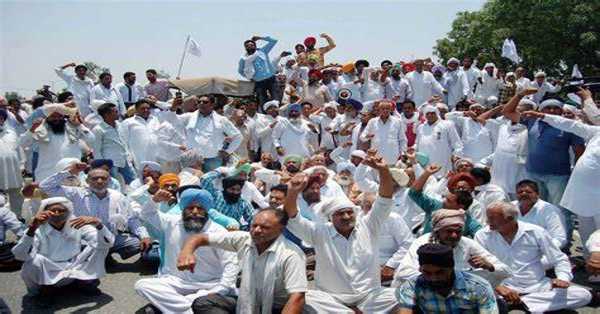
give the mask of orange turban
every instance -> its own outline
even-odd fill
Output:
[[[354,64],[354,62],[350,62],[352,63],[347,63],[342,66],[342,68],[341,68],[344,73],[349,73],[353,71],[355,67]]]
[[[177,174],[173,173],[168,173],[161,175],[159,178],[159,187],[162,189],[165,185],[170,184],[176,184],[178,187],[180,183],[180,180]]]

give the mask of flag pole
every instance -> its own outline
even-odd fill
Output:
[[[180,79],[180,77],[184,60],[186,54],[189,41],[191,36],[189,35],[188,35],[185,43],[182,55],[179,66],[177,74],[176,79]]]

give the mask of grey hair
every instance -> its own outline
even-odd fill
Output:
[[[180,169],[180,170],[184,168],[190,167],[198,162],[202,162],[203,161],[203,157],[197,150],[193,149],[183,152],[178,158],[178,162]]]
[[[519,210],[517,206],[509,202],[501,201],[495,201],[486,207],[489,209],[490,208],[499,208],[501,209],[503,213],[505,218],[513,217],[516,220],[519,216]]]

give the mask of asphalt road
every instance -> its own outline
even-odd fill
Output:
[[[137,263],[137,255],[125,261],[119,260],[118,256],[114,258],[120,262],[114,269],[109,269],[109,273],[102,279],[99,287],[102,292],[101,295],[92,297],[86,296],[75,290],[67,288],[57,298],[53,307],[46,309],[38,308],[32,298],[27,293],[18,271],[0,273],[0,296],[5,302],[13,313],[137,313],[143,313],[143,308],[148,302],[134,292],[133,285],[139,279],[151,276],[152,270]],[[587,285],[586,281],[587,275],[580,271],[575,274],[577,283]],[[582,308],[577,313],[600,313],[600,308]]]

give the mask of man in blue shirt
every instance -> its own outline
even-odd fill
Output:
[[[573,149],[576,161],[583,153],[586,147],[583,139],[571,133],[560,130],[551,126],[540,119],[521,120],[520,114],[516,109],[521,99],[526,96],[536,93],[537,89],[527,89],[520,92],[509,101],[503,110],[503,115],[514,122],[520,122],[526,125],[528,129],[528,153],[526,162],[527,178],[537,182],[540,188],[541,198],[558,207],[571,173],[571,167],[570,150]],[[544,114],[555,115],[561,115],[563,103],[556,99],[546,99],[539,104],[538,110]],[[561,207],[564,216],[567,230],[567,250],[570,245],[572,238],[573,228],[572,213]]]
[[[255,91],[258,97],[260,108],[266,102],[273,99],[273,95],[276,93],[275,88],[275,69],[269,58],[269,53],[278,41],[270,37],[265,37],[253,36],[251,39],[244,42],[244,46],[246,53],[240,58],[238,68],[238,74],[255,83]],[[258,49],[255,42],[259,40],[263,40],[267,42],[267,44]]]

